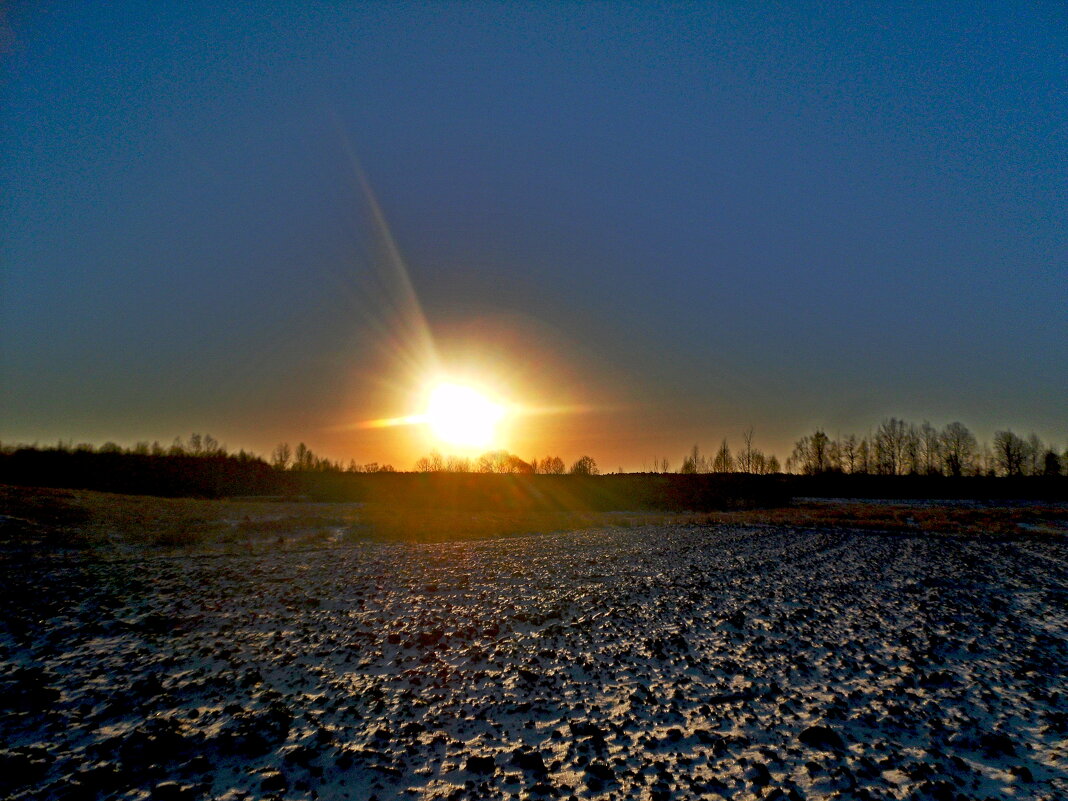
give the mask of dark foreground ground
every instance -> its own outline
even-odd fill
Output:
[[[1062,537],[1000,539],[772,526],[715,525],[613,529],[449,544],[359,543],[308,551],[110,556],[17,553],[6,558],[0,604],[0,795],[15,798],[650,798],[979,798],[1050,799],[1068,797],[1068,545]]]

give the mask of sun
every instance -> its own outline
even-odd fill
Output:
[[[443,382],[435,385],[429,393],[424,418],[434,436],[443,443],[462,448],[487,448],[495,444],[497,425],[505,415],[505,408],[473,387],[450,382]]]

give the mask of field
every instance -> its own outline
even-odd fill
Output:
[[[809,502],[788,508],[693,515],[620,513],[460,514],[336,504],[190,501],[3,489],[0,528],[5,579],[0,597],[0,795],[15,798],[400,798],[1053,799],[1068,796],[1068,595],[1068,508],[1055,506]]]

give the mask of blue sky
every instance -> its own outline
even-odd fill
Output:
[[[786,456],[791,442],[816,425],[861,434],[887,416],[965,422],[984,438],[1001,426],[1068,442],[1068,14],[1062,4],[567,4],[15,4],[5,20],[0,126],[0,440],[168,440],[197,430],[264,453],[278,440],[303,441],[329,456],[407,464],[423,444],[410,432],[359,429],[359,420],[408,414],[415,378],[397,365],[413,312],[395,264],[387,261],[354,165],[361,164],[401,252],[426,325],[446,365],[476,368],[501,390],[540,408],[582,409],[518,423],[509,443],[519,452],[590,453],[607,467],[637,468],[661,455],[677,461],[695,441],[710,449],[752,424],[758,445]]]

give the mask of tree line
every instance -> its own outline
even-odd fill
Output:
[[[260,456],[242,449],[234,453],[210,434],[193,433],[185,440],[178,436],[166,447],[158,441],[139,441],[131,446],[124,447],[112,441],[108,441],[98,446],[84,442],[75,444],[73,440],[61,440],[51,447],[43,447],[6,444],[0,447],[1,453],[10,453],[18,449],[28,449],[61,453],[129,455],[163,457],[230,458],[240,461],[262,460]]]
[[[953,422],[939,430],[926,421],[918,425],[890,416],[866,436],[849,435],[830,438],[821,427],[798,440],[786,465],[786,472],[814,475],[830,473],[883,475],[970,476],[1055,476],[1064,474],[1068,461],[1068,448],[1061,452],[1032,433],[1025,438],[1008,429],[995,432],[991,443],[981,443],[963,423]]]
[[[167,448],[158,443],[140,442],[125,448],[113,442],[107,442],[98,447],[85,443],[61,442],[52,447],[0,445],[0,482],[28,486],[79,488],[119,493],[187,497],[210,497],[291,494],[286,481],[260,457],[244,450],[233,453],[211,436],[194,434],[186,442],[178,438]]]
[[[737,456],[733,454],[727,439],[723,439],[716,453],[710,458],[702,453],[698,444],[694,445],[691,450],[683,459],[678,471],[681,474],[724,473],[741,473],[755,475],[768,475],[781,472],[780,464],[775,454],[767,454],[753,446],[754,429],[750,426],[743,434],[743,445]],[[654,472],[668,473],[670,464],[668,459],[660,459]]]
[[[963,423],[952,422],[939,429],[925,421],[918,425],[891,416],[865,435],[829,436],[822,427],[798,439],[783,466],[776,456],[754,446],[754,428],[743,431],[741,448],[734,452],[725,437],[713,455],[707,456],[696,443],[673,472],[668,458],[655,459],[651,473],[703,474],[734,473],[753,475],[793,474],[810,475],[843,474],[888,476],[903,475],[938,476],[1056,476],[1068,473],[1068,449],[1061,451],[1032,433],[1025,437],[1008,429],[996,431],[990,443],[981,443]],[[134,457],[139,465],[174,472],[179,464],[189,471],[201,463],[213,465],[213,475],[257,474],[261,467],[283,474],[312,473],[398,473],[392,464],[345,462],[316,455],[303,441],[293,448],[287,443],[276,445],[268,459],[242,449],[234,453],[210,434],[193,433],[185,440],[178,436],[166,447],[158,441],[140,441],[126,448],[109,441],[98,447],[88,443],[61,442],[51,447],[0,445],[0,456],[34,454],[73,457],[84,463],[89,456]],[[584,454],[569,466],[557,455],[526,460],[505,450],[492,450],[475,457],[444,455],[435,450],[415,461],[413,473],[450,473],[575,475],[600,475],[596,459]],[[73,465],[71,457],[61,464]]]
[[[582,456],[568,468],[560,456],[548,456],[527,461],[505,450],[490,450],[476,457],[445,455],[435,449],[415,462],[413,472],[422,473],[542,474],[561,475],[568,473],[578,475],[597,475],[601,472],[592,456]],[[288,443],[281,443],[273,449],[270,459],[271,466],[278,471],[371,473],[388,473],[397,472],[393,465],[374,462],[360,464],[352,459],[345,463],[318,456],[301,441],[294,450]]]
[[[350,458],[347,463],[342,461],[318,456],[301,441],[294,450],[287,441],[277,445],[273,450],[270,457],[270,465],[277,471],[368,473],[391,473],[396,471],[392,464],[373,462],[361,464]]]
[[[600,470],[594,458],[587,455],[581,456],[568,468],[563,459],[558,456],[535,457],[528,461],[505,450],[492,450],[473,458],[442,454],[435,450],[417,460],[413,471],[420,473],[475,473],[490,474],[599,475]]]

